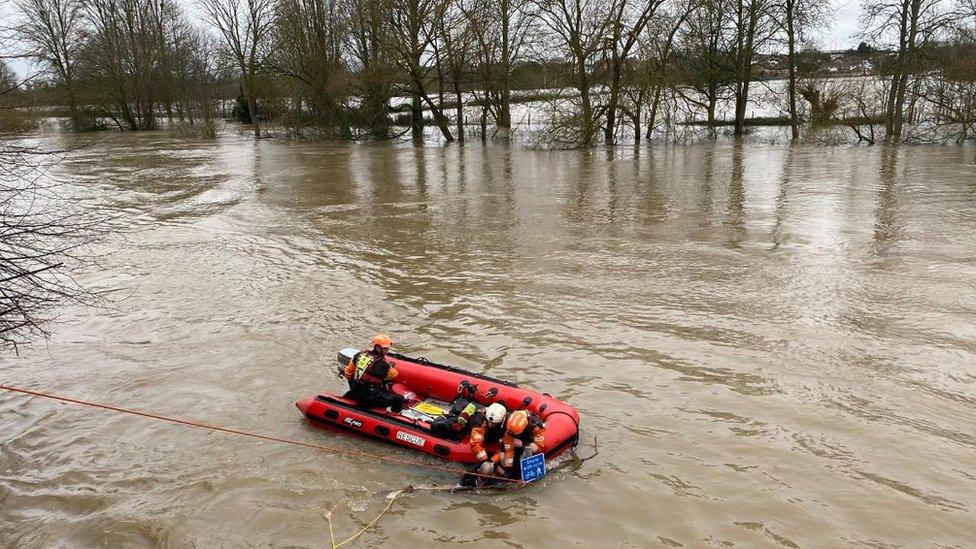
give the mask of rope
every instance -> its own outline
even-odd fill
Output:
[[[394,502],[403,492],[403,489],[390,494],[388,497],[390,501],[381,513],[352,536],[337,544],[331,538],[332,549],[337,549],[342,546],[353,541],[366,532],[371,527],[378,522],[381,517],[390,509]],[[329,522],[330,532],[330,538],[332,535],[332,531],[331,512],[326,516]]]
[[[517,483],[521,480],[495,475],[487,475],[475,472],[468,472],[450,467],[424,463],[360,451],[337,448],[306,442],[268,435],[253,433],[241,430],[160,415],[142,411],[103,404],[0,384],[0,389],[53,400],[154,419],[167,422],[243,436],[261,440],[276,442],[309,448],[319,451],[332,453],[340,455],[362,457],[456,474],[464,473],[473,476],[496,480]]]

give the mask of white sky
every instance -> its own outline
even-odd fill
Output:
[[[832,2],[834,19],[830,26],[828,31],[823,34],[821,47],[827,49],[844,49],[855,47],[861,41],[853,36],[858,32],[858,22],[861,0],[833,0]]]
[[[855,47],[860,40],[854,36],[857,32],[859,11],[862,0],[830,0],[833,7],[830,12],[833,16],[833,21],[829,22],[827,28],[818,35],[813,36],[819,47],[828,50],[845,49]],[[30,63],[24,60],[11,60],[7,62],[22,78],[34,72]],[[11,0],[0,0],[0,21],[7,22],[12,20],[15,10]],[[185,4],[189,5],[194,2],[191,0],[180,0]]]

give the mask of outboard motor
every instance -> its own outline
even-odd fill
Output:
[[[352,359],[359,351],[358,349],[354,348],[348,348],[348,347],[340,350],[337,357],[338,365],[338,375],[341,377],[344,369]]]

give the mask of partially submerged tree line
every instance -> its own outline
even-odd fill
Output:
[[[70,130],[83,131],[109,125],[128,130],[157,129],[165,118],[213,136],[215,117],[236,97],[235,113],[261,138],[265,126],[344,139],[387,138],[409,132],[414,140],[424,139],[428,125],[445,141],[506,136],[529,122],[529,115],[514,114],[513,106],[524,101],[549,102],[542,135],[551,141],[574,147],[667,135],[678,127],[703,127],[705,136],[714,137],[727,124],[735,137],[748,133],[757,94],[779,98],[773,122],[790,127],[790,139],[800,139],[801,129],[833,124],[849,125],[859,138],[873,143],[876,124],[883,139],[896,141],[919,138],[919,127],[952,127],[952,136],[972,139],[974,80],[965,62],[976,48],[973,11],[944,0],[870,0],[863,9],[864,63],[869,73],[886,81],[878,98],[822,81],[831,71],[831,58],[811,49],[812,34],[828,25],[825,4],[811,0],[192,0],[201,22],[191,22],[189,7],[174,0],[16,0],[21,10],[20,40],[47,71],[44,92],[61,108]],[[782,78],[786,84],[769,84],[770,77]]]

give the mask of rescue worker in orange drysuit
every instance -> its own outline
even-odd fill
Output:
[[[493,403],[483,410],[477,411],[470,420],[472,426],[469,437],[469,442],[476,459],[479,463],[477,472],[482,475],[494,475],[503,476],[507,473],[502,464],[503,456],[500,450],[493,455],[489,455],[487,446],[501,442],[505,429],[505,420],[507,416],[507,411],[501,403]],[[475,480],[477,485],[482,485],[486,479],[481,476]]]
[[[501,465],[506,471],[512,469],[516,461],[529,457],[540,452],[544,452],[545,436],[545,423],[533,413],[527,410],[519,410],[509,414],[506,423],[506,431],[502,439],[502,452]]]

